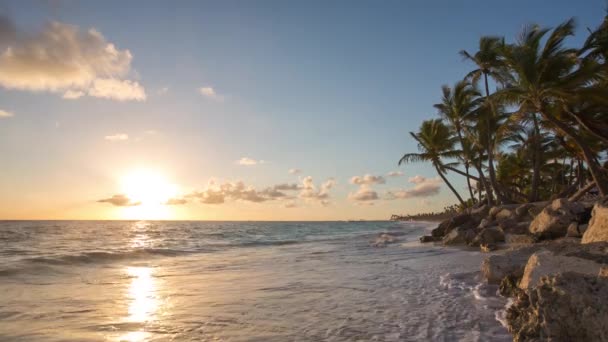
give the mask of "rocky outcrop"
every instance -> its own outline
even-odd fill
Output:
[[[578,273],[568,272],[542,278],[537,286],[526,292],[519,292],[513,305],[508,308],[506,317],[511,332],[515,341],[608,341],[608,305],[608,278],[599,277],[595,275],[585,275]]]
[[[505,235],[501,228],[497,227],[486,228],[481,230],[470,243],[471,246],[492,245],[505,241]]]
[[[468,244],[474,239],[476,235],[475,230],[467,226],[460,226],[451,230],[442,240],[444,245],[449,245]]]
[[[550,251],[544,250],[535,253],[530,257],[527,263],[521,280],[519,284],[520,289],[528,290],[536,286],[541,278],[547,276],[554,275],[559,273],[572,272],[596,276],[599,274],[602,264],[596,262],[592,260],[569,256],[556,255]]]
[[[440,223],[438,227],[432,230],[431,234],[435,237],[442,237],[448,234],[452,230],[457,227],[464,225],[472,227],[476,226],[480,222],[474,222],[474,218],[468,214],[462,214],[449,219],[444,221]]]
[[[566,199],[561,198],[554,201],[550,205],[543,209],[541,213],[536,216],[529,226],[529,232],[542,239],[562,237],[566,235],[568,227],[572,222],[577,222],[578,215],[579,215],[585,212],[585,208],[579,202],[570,202]]]
[[[584,234],[582,238],[582,242],[583,244],[600,241],[608,241],[608,197],[606,197],[600,201],[593,207],[591,219],[589,223],[588,227]]]
[[[420,239],[419,239],[421,243],[425,243],[432,242],[440,241],[442,239],[437,237],[427,235],[420,237]]]
[[[510,245],[528,245],[533,244],[536,242],[536,238],[534,236],[527,234],[510,234],[506,233],[505,236],[505,242]]]
[[[487,258],[482,262],[481,271],[484,278],[489,283],[496,284],[500,284],[503,278],[510,276],[517,278],[522,278],[526,264],[530,256],[541,248],[538,244],[532,246],[524,247],[508,251],[504,254],[492,255]]]

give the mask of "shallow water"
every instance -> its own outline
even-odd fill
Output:
[[[497,320],[506,301],[495,295],[497,289],[480,283],[478,269],[484,255],[478,252],[418,244],[417,237],[433,226],[422,223],[374,222],[247,222],[5,221],[0,224],[0,340],[23,341],[318,341],[511,341],[510,336]],[[382,231],[398,236],[398,242],[385,248],[370,247],[370,242]]]

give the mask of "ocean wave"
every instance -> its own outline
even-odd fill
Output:
[[[149,249],[139,249],[124,251],[97,251],[66,255],[38,257],[23,260],[32,263],[40,263],[54,265],[86,264],[122,260],[149,258],[155,256],[159,256],[169,257],[190,254],[194,252],[192,251],[169,249],[147,248]],[[203,251],[195,251],[199,252]]]

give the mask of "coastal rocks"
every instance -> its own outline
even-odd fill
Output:
[[[577,215],[583,213],[585,209],[580,203],[574,202],[570,202],[566,199],[561,198],[554,201],[550,205],[543,209],[541,213],[536,216],[529,226],[529,232],[541,238],[553,238],[562,237],[566,235],[568,227],[571,223],[576,221]]]
[[[374,247],[385,247],[389,244],[397,242],[397,238],[394,236],[386,233],[382,233],[373,241],[371,245]]]
[[[568,226],[566,236],[569,237],[573,237],[578,238],[582,237],[582,235],[579,231],[579,226],[577,222],[573,222]]]
[[[512,250],[500,255],[491,255],[482,262],[481,269],[482,274],[489,284],[500,284],[503,278],[509,276],[513,276],[520,279],[523,275],[525,267],[530,256],[541,248],[537,246],[529,246]]]
[[[444,245],[448,245],[467,244],[472,241],[475,237],[475,230],[470,228],[466,226],[460,226],[451,230],[442,240]]]
[[[440,241],[442,239],[437,237],[427,235],[420,237],[420,239],[419,239],[421,243],[425,243],[432,242]]]
[[[511,210],[504,208],[505,209],[501,209],[495,216],[495,220],[500,224],[503,221],[513,219],[515,218],[514,214]]]
[[[527,234],[510,234],[506,233],[505,236],[505,242],[510,245],[530,245],[535,243],[536,241],[535,237],[531,235]]]
[[[521,219],[525,217],[530,215],[529,212],[530,209],[534,207],[534,204],[530,203],[525,203],[527,204],[523,204],[515,209],[515,215],[519,218]]]
[[[508,308],[506,317],[509,329],[513,334],[514,341],[546,340],[555,341],[608,341],[608,305],[608,278],[603,278],[596,275],[583,275],[579,273],[568,272],[542,278],[538,286],[531,289],[527,293],[519,293],[513,305]]]
[[[437,237],[442,237],[447,235],[453,230],[458,227],[461,227],[469,229],[475,228],[478,225],[481,218],[474,217],[468,214],[462,214],[440,223],[439,226],[431,231],[432,236]]]
[[[574,257],[558,255],[546,250],[532,254],[527,263],[521,280],[519,284],[519,289],[530,289],[538,284],[539,280],[543,277],[559,273],[572,272],[596,276],[599,274],[602,265],[591,260]]]
[[[529,221],[523,222],[518,222],[514,220],[510,219],[505,221],[504,221],[499,224],[500,228],[506,233],[515,234],[527,234],[528,232],[529,227],[530,223]]]
[[[608,241],[608,197],[606,197],[594,205],[592,212],[592,216],[587,229],[582,238],[582,243],[584,244],[592,242],[601,241]]]
[[[490,245],[494,245],[500,242],[505,242],[505,237],[504,233],[501,228],[497,227],[493,227],[491,228],[486,228],[482,230],[475,237],[471,242],[470,245],[473,246]]]

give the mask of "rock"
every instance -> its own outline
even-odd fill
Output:
[[[438,241],[441,239],[433,236],[426,235],[419,238],[421,243],[425,243]]]
[[[480,220],[488,216],[490,209],[487,205],[483,205],[477,208],[473,208],[470,212],[470,215],[474,217],[476,217]]]
[[[528,216],[530,208],[534,207],[534,204],[530,203],[526,203],[521,205],[515,209],[515,215],[519,218],[517,219],[521,219]]]
[[[520,294],[522,291],[518,286],[520,279],[512,275],[509,275],[501,280],[499,287],[499,292],[501,296],[509,298],[510,297],[514,297]]]
[[[499,222],[499,223],[504,220],[513,219],[515,218],[514,214],[511,210],[504,208],[505,209],[501,209],[497,214],[496,213],[495,220]]]
[[[578,231],[581,237],[582,237],[588,228],[588,224],[579,224],[578,227]]]
[[[508,308],[506,318],[514,341],[608,341],[608,335],[608,295],[608,278],[604,278],[576,273],[569,272],[543,278],[538,286],[530,290],[528,294],[519,294],[513,305]]]
[[[599,277],[604,277],[608,278],[608,266],[605,266],[601,268],[599,273],[598,276]]]
[[[530,222],[516,222],[515,220],[511,219],[507,219],[498,224],[503,230],[505,233],[518,234],[525,234],[529,232],[529,228]]]
[[[536,241],[535,237],[531,235],[527,234],[513,234],[505,233],[505,241],[507,244],[514,245],[527,245],[534,244]]]
[[[461,214],[440,223],[439,226],[431,231],[432,236],[437,237],[442,237],[449,233],[453,229],[464,224],[472,222],[471,216],[467,214]]]
[[[483,218],[477,228],[479,229],[483,229],[490,226],[493,222],[489,220],[486,218]]]
[[[475,232],[473,229],[466,227],[462,226],[454,229],[449,232],[442,240],[444,245],[448,245],[467,244],[472,241],[475,237]]]
[[[509,251],[501,255],[499,254],[490,256],[482,262],[481,271],[483,276],[488,283],[499,284],[504,277],[513,276],[520,279],[523,275],[526,264],[530,256],[537,251],[541,247],[533,246],[528,246]]]
[[[584,259],[576,257],[557,255],[549,251],[544,250],[534,253],[529,259],[527,263],[521,280],[518,288],[526,290],[536,286],[541,278],[547,276],[554,275],[558,273],[573,272],[596,276],[599,274],[602,265],[592,260]]]
[[[608,196],[597,202],[593,208],[592,216],[587,229],[584,234],[581,242],[584,244],[592,242],[601,241],[608,241]]]
[[[497,249],[497,245],[495,244],[481,244],[480,246],[480,250],[483,252],[487,253],[493,251]]]
[[[528,211],[529,216],[533,219],[537,216],[542,212],[543,208],[535,206],[533,207],[531,207]]]
[[[491,219],[495,219],[497,214],[502,210],[500,207],[492,207],[489,211],[489,216]]]
[[[582,205],[578,203],[572,203],[565,199],[561,198],[554,201],[550,205],[543,209],[541,213],[534,218],[529,227],[529,231],[540,238],[556,238],[565,236],[569,225],[576,220],[576,215],[584,211],[584,209]]]
[[[579,238],[583,236],[579,233],[578,227],[578,223],[577,222],[573,222],[568,226],[566,236],[569,237],[574,237]]]
[[[479,246],[483,245],[494,244],[505,241],[504,233],[501,228],[497,227],[495,228],[486,228],[477,234],[470,244],[472,246]]]
[[[389,244],[393,243],[397,241],[397,239],[395,236],[385,233],[381,233],[372,244],[373,247],[385,247]]]

